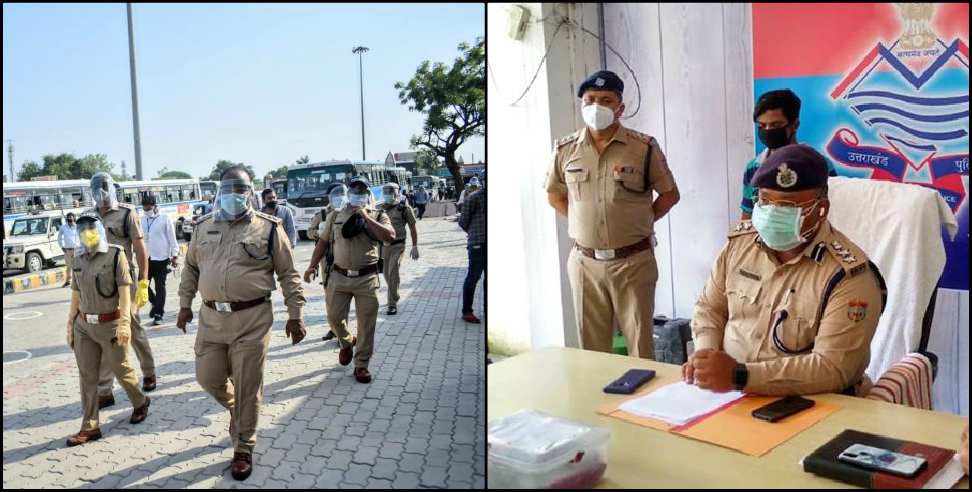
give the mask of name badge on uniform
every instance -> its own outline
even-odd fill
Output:
[[[629,177],[643,174],[640,166],[628,165],[615,165],[613,168],[614,179],[618,181],[622,181]]]

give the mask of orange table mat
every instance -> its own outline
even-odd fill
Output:
[[[751,414],[755,409],[777,400],[782,397],[746,396],[720,411],[689,424],[677,427],[657,419],[639,416],[617,409],[625,401],[643,396],[656,388],[649,391],[643,391],[621,401],[605,404],[597,409],[597,413],[642,426],[673,433],[736,450],[748,455],[759,457],[803,431],[829,415],[840,409],[839,405],[817,400],[813,407],[774,423],[768,422],[754,418]]]

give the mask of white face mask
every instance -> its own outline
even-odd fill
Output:
[[[587,126],[595,130],[602,130],[614,123],[614,111],[607,107],[595,104],[582,106],[582,117]]]
[[[350,196],[350,205],[354,207],[366,207],[369,203],[369,196],[366,194],[356,194],[352,193]]]

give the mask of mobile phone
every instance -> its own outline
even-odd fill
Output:
[[[656,374],[654,370],[631,369],[619,378],[612,382],[604,388],[604,393],[619,394],[631,394],[639,387],[653,378]]]
[[[753,417],[771,422],[776,422],[784,418],[814,406],[815,402],[812,400],[800,397],[801,396],[792,395],[755,409],[752,413]]]
[[[907,478],[913,478],[926,468],[928,462],[922,457],[898,453],[884,449],[861,444],[853,444],[838,455],[838,460],[847,463],[864,468],[888,473]]]

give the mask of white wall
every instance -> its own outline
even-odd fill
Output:
[[[491,4],[487,6],[489,48],[487,101],[489,116],[487,129],[491,189],[488,218],[490,237],[488,248],[489,299],[493,308],[489,314],[487,333],[491,349],[511,353],[548,346],[578,346],[567,278],[560,266],[570,246],[564,219],[558,217],[548,203],[543,185],[554,139],[570,132],[580,124],[574,93],[581,76],[598,68],[597,43],[591,38],[571,32],[565,27],[553,38],[556,21],[537,23],[539,19],[568,15],[593,31],[598,30],[595,4],[519,4],[531,11],[531,22],[522,40],[513,40],[507,35],[510,4]],[[529,92],[515,106],[511,105],[527,87],[548,45],[552,47]]]

